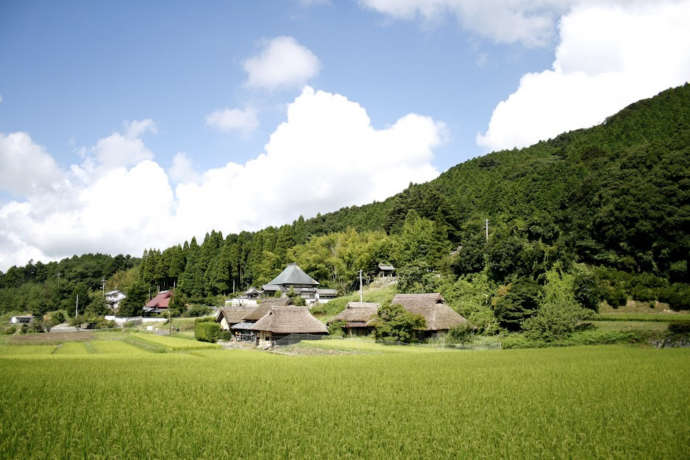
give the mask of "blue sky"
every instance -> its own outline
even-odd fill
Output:
[[[631,103],[690,80],[690,0],[323,0],[167,2],[26,1],[0,2],[0,270],[32,260],[52,260],[86,252],[141,254],[144,248],[163,248],[215,229],[226,233],[257,229],[392,196],[411,182],[426,182],[455,164],[490,151],[526,146],[569,130],[592,126]]]
[[[155,119],[159,134],[146,139],[161,164],[169,164],[177,151],[188,152],[197,168],[206,169],[234,161],[245,161],[261,152],[271,132],[284,117],[284,106],[299,93],[299,88],[268,92],[246,88],[242,61],[257,53],[263,41],[279,35],[292,36],[320,59],[322,71],[309,82],[313,87],[342,94],[365,107],[375,127],[384,127],[410,111],[446,122],[449,141],[435,152],[434,164],[440,171],[484,151],[475,144],[475,135],[485,129],[495,105],[514,90],[524,72],[546,69],[553,59],[554,42],[547,46],[528,48],[518,44],[498,45],[463,30],[452,17],[431,25],[392,20],[353,2],[339,2],[335,5],[305,6],[296,1],[260,2],[204,2],[203,7],[191,2],[5,2],[0,8],[0,69],[11,69],[0,74],[0,129],[5,132],[28,131],[36,142],[46,147],[64,167],[79,160],[75,152],[81,146],[89,146],[121,126],[122,120]],[[204,124],[204,115],[221,106],[243,106],[249,102],[261,107],[259,128],[249,135],[218,133]]]

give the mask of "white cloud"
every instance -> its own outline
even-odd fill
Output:
[[[486,132],[477,136],[477,143],[489,149],[496,149],[527,146],[539,140],[550,138],[564,131],[593,126],[636,100],[652,96],[665,89],[683,84],[690,79],[690,0],[678,3],[661,3],[651,6],[641,4],[624,7],[613,5],[578,7],[562,18],[560,26],[560,39],[552,69],[537,73],[528,73],[521,78],[519,88],[505,100],[496,105]]]
[[[359,0],[362,5],[397,19],[412,20],[419,18],[426,22],[435,22],[447,15],[455,16],[462,27],[472,32],[500,43],[521,43],[527,46],[541,46],[547,44],[552,38],[555,21],[575,0],[394,0]]]
[[[308,49],[297,42],[292,36],[278,36],[267,43],[259,55],[246,60],[243,66],[248,75],[246,82],[247,86],[272,90],[282,88],[301,86],[319,73],[320,65],[318,58]]]
[[[0,269],[4,270],[13,264],[24,264],[29,259],[48,260],[88,251],[139,254],[146,247],[163,248],[214,229],[235,232],[290,222],[301,214],[306,217],[348,206],[383,199],[403,189],[410,182],[423,182],[439,174],[431,164],[433,149],[443,141],[444,125],[424,116],[409,113],[383,129],[374,129],[364,108],[343,96],[306,87],[288,107],[286,120],[276,128],[265,147],[265,152],[243,164],[231,163],[196,175],[186,154],[178,153],[168,174],[154,161],[145,159],[130,167],[120,165],[104,167],[96,155],[64,172],[71,184],[59,194],[43,193],[0,206]],[[136,129],[120,136],[126,139],[144,132]],[[173,193],[169,178],[178,183]]]
[[[199,175],[195,170],[190,159],[185,152],[178,152],[173,158],[172,167],[168,170],[168,174],[171,180],[176,183],[185,182],[197,182],[199,179]]]
[[[0,189],[19,195],[32,195],[43,192],[54,190],[63,179],[63,174],[54,160],[42,147],[34,143],[28,134],[21,132],[17,132],[6,135],[0,133]]]
[[[145,145],[140,137],[147,132],[157,133],[156,125],[151,119],[138,121],[125,122],[123,133],[117,132],[105,138],[99,140],[93,148],[93,151],[98,162],[103,166],[107,168],[122,166],[129,166],[148,159],[152,159],[154,155]]]
[[[215,111],[206,116],[206,124],[219,130],[228,132],[233,130],[248,133],[256,129],[259,123],[256,110],[250,106],[244,109],[233,109],[227,108]]]

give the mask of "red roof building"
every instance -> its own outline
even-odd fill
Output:
[[[168,308],[173,295],[172,291],[166,291],[168,290],[160,292],[145,305],[144,311],[149,312],[157,312],[166,311]]]

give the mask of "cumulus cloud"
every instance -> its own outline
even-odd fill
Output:
[[[567,10],[574,0],[497,0],[490,1],[481,0],[359,0],[363,6],[397,19],[412,20],[419,18],[426,22],[434,22],[447,15],[455,16],[463,28],[499,43],[521,43],[527,46],[541,46],[547,44],[552,38],[555,22],[560,14]]]
[[[244,133],[248,133],[256,129],[259,125],[256,109],[249,107],[242,109],[233,109],[227,108],[215,111],[206,116],[206,124],[219,130],[227,132],[232,131],[239,131]]]
[[[197,182],[199,179],[199,175],[194,168],[191,161],[185,152],[177,152],[173,158],[172,165],[168,171],[168,174],[171,180],[176,183],[185,182]]]
[[[146,247],[162,248],[216,228],[226,233],[288,223],[300,215],[308,217],[342,207],[383,199],[403,189],[408,183],[427,181],[438,175],[431,163],[434,148],[443,141],[444,124],[425,116],[409,113],[383,129],[374,129],[364,107],[342,96],[306,87],[288,107],[286,119],[274,130],[261,154],[242,164],[232,163],[196,174],[186,153],[177,153],[167,174],[154,160],[144,159],[131,166],[118,165],[105,168],[95,153],[79,164],[62,173],[69,178],[69,187],[60,194],[42,193],[0,206],[0,269],[33,260],[48,260],[88,251],[139,254]],[[125,130],[119,136],[128,139],[147,130]],[[177,184],[173,191],[171,180]]]
[[[668,2],[651,5],[638,4],[624,7],[617,5],[583,6],[576,8],[560,20],[560,39],[552,69],[537,73],[528,73],[521,78],[518,89],[494,109],[487,131],[477,136],[477,143],[489,149],[496,149],[526,146],[543,139],[547,139],[565,131],[593,126],[634,101],[651,96],[669,87],[681,85],[690,78],[690,0],[681,2]]]
[[[141,136],[148,132],[156,133],[157,131],[155,123],[149,119],[139,121],[125,122],[123,131],[114,133],[106,138],[100,139],[93,148],[97,161],[103,166],[107,168],[122,166],[129,166],[148,159],[152,159],[154,155],[144,144]]]
[[[279,36],[267,42],[259,55],[250,58],[245,61],[243,66],[248,75],[246,83],[247,86],[272,90],[282,88],[301,86],[319,73],[320,63],[317,57],[308,49],[289,36]]]
[[[23,132],[18,132],[5,135],[0,132],[0,189],[18,195],[34,195],[39,193],[53,191],[63,179],[63,174],[52,157],[43,148],[32,141],[29,135]]]

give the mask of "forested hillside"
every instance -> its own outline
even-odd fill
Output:
[[[324,285],[346,290],[354,287],[358,269],[374,275],[377,263],[385,260],[399,268],[401,290],[439,289],[459,283],[482,284],[494,294],[499,285],[530,281],[541,287],[547,282],[547,273],[555,267],[576,277],[581,286],[589,286],[610,303],[622,303],[626,297],[665,300],[679,308],[687,308],[690,243],[690,84],[633,104],[596,127],[570,132],[524,149],[497,152],[459,164],[429,183],[414,185],[386,201],[341,210],[279,227],[224,236],[218,231],[209,232],[201,244],[194,239],[164,250],[147,250],[137,268],[133,258],[113,270],[96,270],[86,284],[91,290],[99,287],[94,281],[110,277],[107,288],[166,288],[177,285],[176,303],[208,301],[220,295],[266,283],[293,259]],[[55,266],[46,277],[28,269],[13,268],[0,277],[0,309],[38,308],[32,297],[41,290],[24,286],[55,283]],[[484,220],[489,219],[489,240],[485,241]]]

